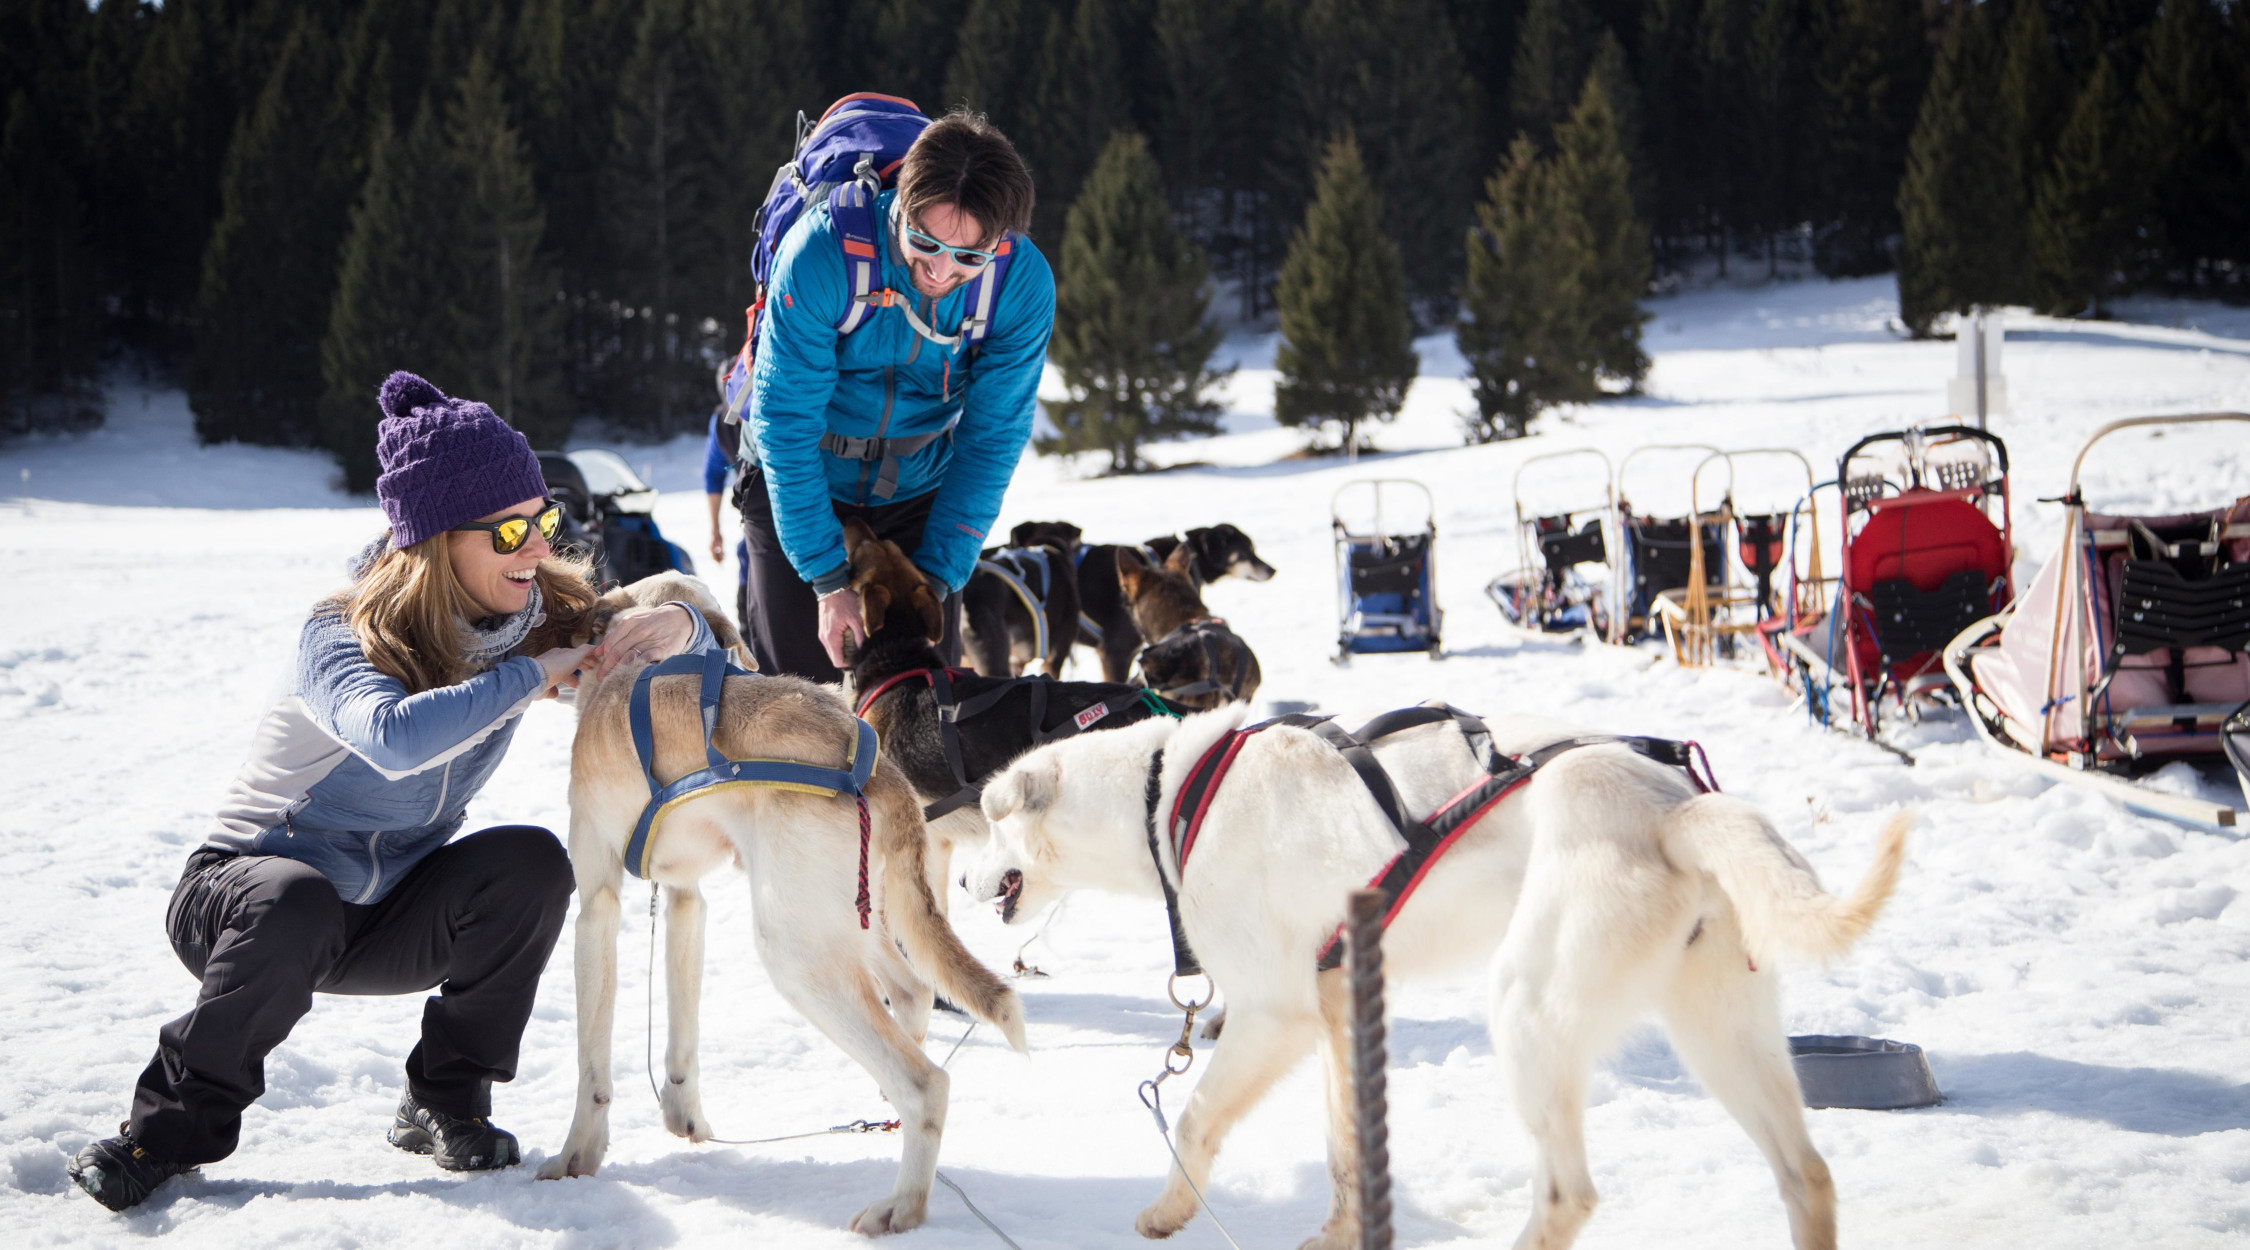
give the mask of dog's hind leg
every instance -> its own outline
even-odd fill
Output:
[[[1258,1007],[1234,1004],[1227,1025],[1212,1052],[1209,1065],[1178,1119],[1175,1132],[1179,1161],[1158,1198],[1138,1215],[1134,1227],[1145,1237],[1164,1238],[1181,1229],[1197,1210],[1195,1191],[1207,1183],[1210,1167],[1226,1134],[1312,1047],[1318,1018],[1302,1015],[1283,1015]]]
[[[666,885],[665,944],[668,1039],[665,1062],[666,1077],[660,1099],[667,1131],[700,1143],[709,1139],[713,1130],[701,1107],[698,1058],[700,993],[704,963],[707,903],[698,888]]]
[[[1675,1048],[1698,1081],[1740,1123],[1768,1160],[1787,1208],[1795,1250],[1832,1250],[1836,1243],[1835,1196],[1829,1169],[1809,1138],[1802,1110],[1802,1097],[1779,1012],[1772,970],[1751,970],[1729,908],[1705,920],[1699,939],[1691,944],[1661,1009]]]
[[[1343,969],[1332,969],[1319,974],[1320,1010],[1319,1048],[1322,1055],[1328,1116],[1327,1135],[1328,1167],[1332,1184],[1332,1209],[1319,1234],[1303,1243],[1298,1250],[1348,1250],[1361,1244],[1362,1230],[1359,1185],[1360,1164],[1351,1031],[1351,999],[1348,979]]]
[[[934,989],[913,970],[894,943],[884,942],[880,944],[871,964],[891,1011],[903,1031],[919,1045],[926,1041],[934,1000]]]
[[[829,940],[805,941],[806,935],[770,936],[763,922],[759,928],[759,949],[775,985],[785,999],[874,1077],[881,1092],[896,1112],[904,1140],[900,1167],[893,1193],[861,1210],[850,1223],[853,1230],[870,1236],[906,1231],[923,1223],[942,1137],[949,1096],[949,1078],[883,1008],[873,979],[863,967],[856,943],[839,934]]]

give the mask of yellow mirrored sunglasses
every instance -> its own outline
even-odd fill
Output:
[[[552,542],[561,530],[563,517],[562,504],[548,500],[542,510],[532,517],[512,516],[493,522],[472,522],[452,527],[460,531],[482,531],[489,534],[495,554],[513,554],[525,545],[535,524],[542,537]]]

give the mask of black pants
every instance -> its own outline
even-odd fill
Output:
[[[443,986],[424,1006],[421,1040],[406,1059],[406,1084],[426,1105],[461,1117],[489,1115],[491,1082],[511,1080],[540,975],[558,937],[574,884],[566,853],[551,832],[534,826],[504,826],[460,838],[429,854],[378,903],[346,905],[319,871],[293,859],[200,850],[191,856],[167,912],[167,932],[179,958],[202,982],[195,1008],[161,1028],[159,1049],[137,1082],[130,1123],[134,1140],[156,1156],[192,1165],[222,1159],[235,1150],[242,1112],[264,1092],[263,1061],[311,1008],[313,992],[398,995]]]
[[[747,465],[735,497],[744,524],[746,587],[741,612],[744,638],[763,673],[796,675],[822,684],[842,681],[842,673],[830,662],[819,640],[817,596],[809,583],[800,578],[783,551],[762,472],[756,465]],[[866,506],[832,502],[838,520],[861,519],[881,538],[896,542],[910,557],[920,547],[925,524],[937,492],[884,505]],[[956,592],[944,600],[945,635],[939,649],[947,664],[958,664],[962,653],[958,627],[959,597]]]

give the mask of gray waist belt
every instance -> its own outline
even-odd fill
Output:
[[[841,458],[866,462],[880,461],[880,466],[873,492],[874,497],[888,500],[897,490],[898,458],[918,452],[940,439],[950,436],[959,419],[958,415],[937,431],[915,435],[891,438],[846,436],[831,431],[822,436],[819,445],[823,451]]]

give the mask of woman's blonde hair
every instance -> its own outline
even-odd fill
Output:
[[[404,549],[387,548],[364,568],[352,586],[322,601],[316,610],[342,612],[371,664],[415,693],[464,681],[475,673],[465,653],[473,619],[486,615],[462,587],[453,569],[444,532]],[[534,637],[574,636],[595,601],[588,560],[578,556],[554,555],[542,560],[534,572],[547,624]]]

